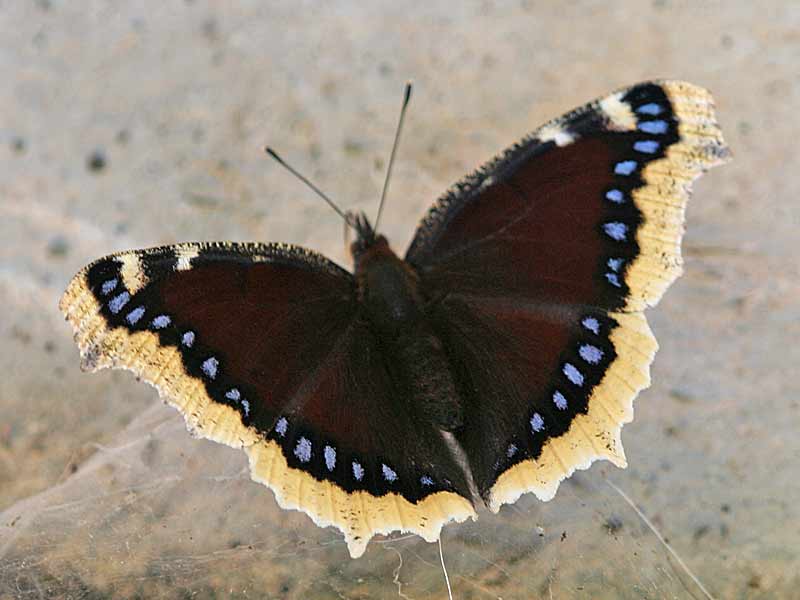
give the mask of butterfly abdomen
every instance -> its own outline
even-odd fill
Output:
[[[378,340],[397,386],[409,399],[418,412],[440,429],[452,432],[463,424],[462,408],[442,345],[427,321],[418,287],[419,279],[414,269],[396,256],[383,237],[379,237],[356,257],[356,279],[358,283],[358,294],[364,314]]]

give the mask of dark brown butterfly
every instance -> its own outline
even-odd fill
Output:
[[[126,368],[156,387],[163,398],[182,413],[193,433],[247,451],[253,479],[272,488],[281,507],[303,510],[320,526],[334,525],[343,532],[352,557],[361,556],[373,534],[408,530],[434,542],[446,521],[472,519],[481,501],[494,511],[529,491],[549,501],[563,478],[601,458],[625,467],[619,431],[632,417],[632,400],[649,382],[649,367],[657,347],[642,311],[655,303],[681,271],[680,242],[690,184],[700,173],[728,157],[708,92],[685,82],[645,82],[586,105],[540,128],[458,183],[431,207],[402,260],[362,215],[346,215],[358,235],[352,246],[354,275],[313,251],[282,244],[190,243],[114,254],[90,264],[72,280],[59,306],[73,326],[85,369]]]

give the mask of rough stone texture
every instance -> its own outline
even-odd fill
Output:
[[[703,597],[687,576],[604,479],[605,474],[632,497],[716,598],[791,598],[800,584],[800,485],[797,478],[800,350],[797,171],[800,34],[798,3],[584,2],[512,2],[336,3],[183,3],[65,2],[0,2],[0,307],[0,408],[0,597],[143,595],[225,595],[290,598],[443,597],[445,590],[436,548],[414,538],[373,544],[364,559],[350,562],[338,534],[317,529],[302,515],[278,511],[270,492],[248,481],[242,453],[189,438],[173,411],[154,405],[155,392],[123,373],[81,374],[75,345],[55,305],[68,280],[84,263],[111,251],[180,241],[214,239],[286,241],[311,246],[345,264],[341,223],[332,212],[260,152],[266,141],[276,147],[346,207],[373,208],[378,195],[405,78],[417,83],[382,228],[398,249],[405,247],[423,210],[451,182],[543,121],[619,86],[654,77],[679,77],[711,88],[734,161],[697,182],[685,240],[686,272],[649,317],[662,347],[653,369],[654,385],[636,401],[636,420],[622,432],[630,466],[625,472],[598,464],[568,483],[547,506],[529,498],[479,522],[445,529],[444,548],[455,595],[460,598],[599,597]]]

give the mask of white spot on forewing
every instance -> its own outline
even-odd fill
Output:
[[[233,388],[226,392],[225,397],[231,400],[235,401],[239,401],[241,396],[239,391],[237,388]]]
[[[601,349],[595,346],[589,344],[585,344],[580,346],[579,353],[582,359],[587,362],[591,364],[598,364],[602,358],[604,353]]]
[[[512,443],[509,446],[506,453],[508,458],[512,458],[516,453],[518,449],[516,445]]]
[[[117,262],[121,265],[120,270],[120,274],[124,287],[132,293],[135,293],[147,285],[148,280],[143,270],[141,261],[139,255],[135,253],[127,253],[117,257]]]
[[[583,385],[584,381],[584,376],[573,364],[569,363],[565,363],[562,370],[565,376],[568,378],[570,382],[579,387]]]
[[[288,420],[284,417],[280,417],[275,425],[275,432],[282,437],[284,437],[287,431],[288,427]]]
[[[301,437],[298,441],[296,446],[294,450],[294,454],[301,462],[305,463],[310,461],[312,452],[312,446],[310,441],[306,437]]]
[[[241,400],[241,405],[244,411],[245,417],[248,417],[250,413],[250,404],[248,400]]]
[[[354,461],[352,464],[353,476],[357,481],[361,481],[364,476],[364,470],[360,463]]]
[[[553,141],[558,147],[566,146],[574,142],[575,136],[557,125],[548,125],[539,130],[536,134],[536,137],[543,142]]]
[[[111,293],[115,289],[118,284],[118,278],[114,278],[104,282],[101,287],[101,292],[103,295],[107,295]]]
[[[544,420],[538,412],[534,413],[530,421],[531,427],[533,432],[536,433],[541,432],[544,428]]]
[[[620,131],[629,131],[635,129],[637,120],[635,115],[630,105],[622,100],[623,92],[618,92],[600,101],[600,107],[609,122],[608,127],[610,129]]]
[[[565,396],[559,391],[555,391],[553,395],[553,400],[556,406],[560,410],[565,410],[567,407],[567,400]]]
[[[129,324],[133,325],[139,321],[145,312],[145,307],[139,306],[130,311],[126,317]]]
[[[332,446],[326,445],[324,449],[324,455],[325,463],[329,471],[333,471],[335,469],[336,461],[336,451]]]
[[[397,481],[398,477],[395,471],[385,464],[382,464],[382,472],[384,477],[387,481],[392,482]]]
[[[126,291],[119,294],[111,299],[108,304],[109,310],[114,314],[116,314],[127,304],[130,299],[130,294]]]
[[[594,317],[587,317],[582,320],[583,327],[597,335],[599,334],[599,330],[600,326],[599,321]]]
[[[175,269],[178,271],[189,270],[191,267],[191,260],[199,255],[199,251],[197,247],[182,247],[175,251],[177,260]]]
[[[219,364],[218,359],[214,357],[210,357],[202,363],[202,369],[206,376],[213,380],[216,377]]]
[[[195,335],[193,331],[188,331],[183,334],[182,339],[182,344],[187,347],[191,349],[195,339]]]

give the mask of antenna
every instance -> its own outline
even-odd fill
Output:
[[[408,105],[410,100],[412,89],[412,81],[407,81],[405,87],[404,96],[394,140],[387,169],[387,171],[373,230],[377,231],[383,208],[398,145],[406,111]]]
[[[264,148],[267,154],[299,179],[326,202],[333,210],[343,218],[346,224],[352,228],[356,228],[351,221],[351,217],[340,209],[332,200],[315,185],[280,157],[271,147],[268,146]]]

